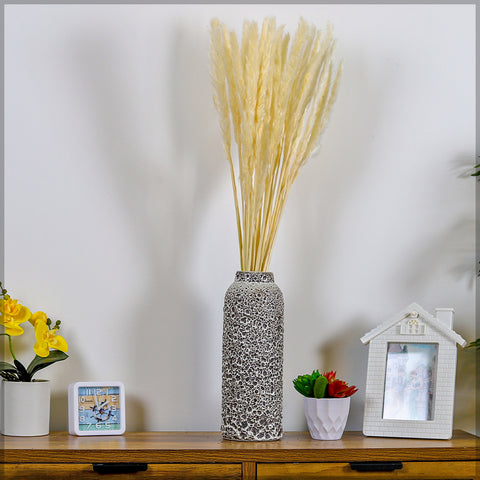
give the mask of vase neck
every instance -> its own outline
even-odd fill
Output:
[[[240,282],[246,282],[269,283],[274,283],[274,276],[272,272],[267,272],[245,271],[237,271],[235,277],[235,281]]]

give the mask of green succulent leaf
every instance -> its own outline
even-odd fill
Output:
[[[31,377],[37,372],[42,369],[50,365],[59,361],[65,360],[69,356],[66,354],[58,350],[52,350],[47,357],[41,357],[37,355],[35,357],[29,365],[27,371]]]
[[[314,370],[311,375],[309,374],[302,375],[293,380],[294,388],[301,394],[307,397],[314,397],[314,386],[316,379],[320,377],[318,370]]]
[[[323,398],[325,397],[326,391],[328,384],[328,379],[323,376],[319,376],[315,381],[313,391],[315,399],[316,398]]]

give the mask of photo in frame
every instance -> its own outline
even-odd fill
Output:
[[[411,420],[433,420],[436,373],[436,363],[438,352],[438,344],[428,343],[388,343],[382,419]]]
[[[435,317],[423,309],[420,305],[413,303],[388,320],[372,330],[361,338],[362,343],[369,345],[369,349],[363,429],[363,433],[368,436],[449,439],[452,434],[457,345],[466,346],[466,341],[452,329],[454,311],[450,308],[436,309]]]

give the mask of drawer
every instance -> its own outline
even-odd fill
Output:
[[[1,478],[5,480],[37,480],[41,479],[56,480],[74,480],[78,479],[85,480],[95,479],[110,480],[127,480],[162,479],[175,480],[179,479],[218,480],[240,480],[242,476],[241,464],[149,464],[146,471],[138,471],[134,473],[99,473],[94,470],[92,464],[25,464],[2,464],[3,470]]]
[[[289,479],[293,480],[322,479],[342,479],[361,480],[371,479],[438,480],[479,480],[480,462],[470,461],[455,461],[453,462],[402,462],[402,468],[388,472],[360,471],[352,469],[350,463],[261,463],[257,464],[257,480],[284,480]]]

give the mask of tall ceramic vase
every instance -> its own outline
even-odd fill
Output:
[[[270,272],[254,272],[238,271],[234,283],[229,287],[225,295],[224,312],[222,364],[222,434],[224,439],[244,441],[267,441],[280,439],[283,434],[282,422],[283,372],[283,323],[284,305],[282,292],[274,282],[274,275]]]

